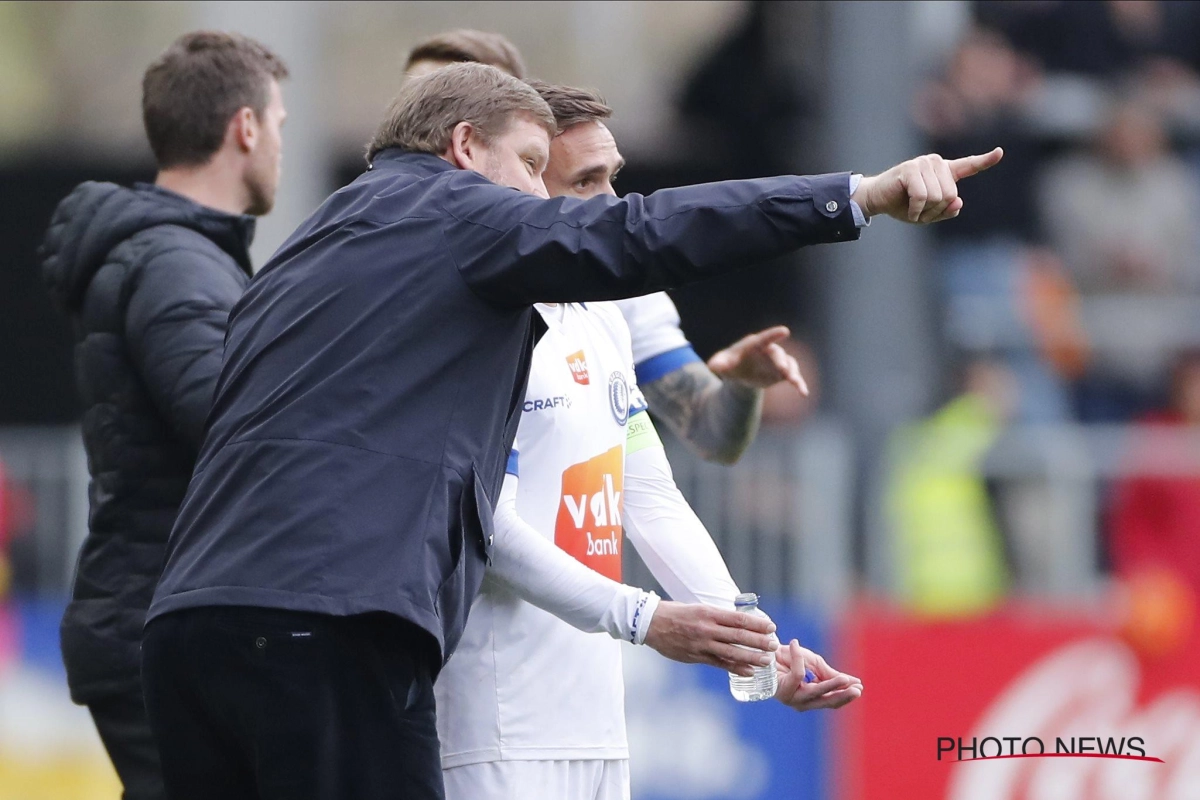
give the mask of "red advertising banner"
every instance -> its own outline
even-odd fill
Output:
[[[1109,625],[1085,614],[1069,615],[1013,605],[996,614],[959,622],[924,622],[882,607],[863,604],[850,615],[839,653],[839,666],[863,678],[864,696],[845,710],[834,759],[840,800],[1180,800],[1200,797],[1200,640],[1193,634],[1166,653],[1150,656],[1139,653]]]

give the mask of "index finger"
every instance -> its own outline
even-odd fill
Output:
[[[791,356],[779,345],[775,344],[768,348],[767,353],[777,370],[783,375],[785,380],[792,385],[804,396],[809,395],[809,389],[800,371],[798,363],[795,358]]]
[[[754,615],[737,611],[730,611],[725,609],[711,608],[713,622],[724,627],[739,629],[765,634],[770,634],[776,632],[776,626],[774,622],[766,617]]]
[[[999,163],[1004,154],[1002,147],[997,147],[988,153],[965,157],[947,161],[948,166],[955,181],[975,175]]]
[[[737,343],[748,348],[758,348],[781,341],[790,335],[790,329],[784,325],[778,325],[746,336]]]

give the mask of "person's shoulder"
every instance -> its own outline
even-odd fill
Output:
[[[674,303],[666,293],[661,291],[643,296],[614,301],[614,305],[620,310],[631,328],[665,326],[678,328],[680,324],[678,311]]]
[[[235,259],[215,242],[201,232],[187,226],[171,223],[165,223],[140,230],[124,242],[131,268],[136,271],[141,270],[178,269],[181,264],[209,263],[227,267],[235,272],[239,271]]]
[[[641,297],[618,301],[617,305],[628,324],[634,359],[639,368],[659,357],[677,351],[692,352],[690,343],[681,328],[679,313],[670,297],[664,291]],[[648,382],[665,374],[652,370],[644,376],[639,375],[639,381]],[[672,362],[671,370],[679,367]]]
[[[590,301],[584,304],[580,304],[587,312],[592,314],[607,325],[619,330],[628,330],[628,323],[616,301]]]

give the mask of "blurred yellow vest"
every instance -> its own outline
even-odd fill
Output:
[[[983,401],[972,395],[965,395],[951,402],[925,421],[900,429],[888,447],[892,472],[889,480],[888,511],[895,546],[893,555],[903,599],[912,610],[928,616],[955,617],[985,612],[1001,601],[1009,581],[1002,540],[992,512],[981,467],[983,458],[999,436],[1001,425]]]

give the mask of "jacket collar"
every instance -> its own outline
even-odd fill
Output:
[[[438,156],[426,153],[412,152],[397,148],[387,148],[375,154],[367,170],[398,170],[423,177],[431,176],[438,173],[457,169],[457,167]]]
[[[161,202],[176,206],[191,218],[190,226],[201,232],[234,259],[247,275],[253,275],[249,249],[256,229],[256,218],[246,214],[232,214],[199,204],[189,198],[160,186],[148,183],[138,183],[134,185],[135,191],[154,198]]]

